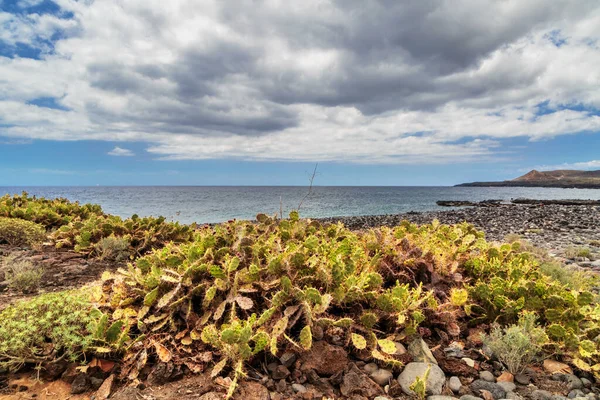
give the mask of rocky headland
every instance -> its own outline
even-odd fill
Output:
[[[464,183],[456,186],[485,187],[546,187],[569,188],[600,188],[600,170],[594,171],[564,170],[544,171],[533,170],[522,176],[511,180],[492,182],[478,182]]]

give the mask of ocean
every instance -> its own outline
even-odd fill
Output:
[[[226,221],[232,219],[253,219],[257,213],[278,214],[281,202],[285,215],[297,207],[308,191],[308,187],[208,186],[169,186],[135,187],[0,187],[0,195],[20,193],[25,190],[30,194],[49,198],[62,197],[75,201],[100,204],[105,212],[125,217],[135,214],[142,216],[162,216],[185,223],[209,223]],[[447,209],[436,205],[436,200],[461,200],[480,201],[488,199],[508,200],[520,197],[539,199],[600,199],[600,189],[523,188],[515,187],[361,187],[315,186],[310,196],[305,199],[300,210],[301,216],[310,218],[343,216],[394,214],[412,211],[431,211]]]

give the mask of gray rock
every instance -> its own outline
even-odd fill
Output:
[[[427,400],[459,400],[455,397],[442,395],[433,395],[427,397]]]
[[[407,365],[399,376],[398,381],[404,393],[408,395],[414,394],[410,387],[415,381],[417,377],[423,377],[430,367],[430,371],[426,381],[426,391],[428,395],[440,395],[446,380],[445,375],[441,369],[437,365],[420,362],[412,362]]]
[[[90,379],[88,375],[86,374],[80,373],[80,374],[76,376],[72,383],[71,388],[71,394],[80,394],[85,392],[89,390],[91,385]]]
[[[567,397],[570,399],[573,399],[579,397],[585,397],[585,393],[579,389],[574,389],[570,391]]]
[[[485,390],[489,391],[496,400],[505,398],[506,392],[503,388],[495,383],[486,381],[480,379],[475,381],[471,384],[471,388],[475,394],[481,394],[479,390]]]
[[[306,387],[300,384],[296,383],[293,383],[295,384],[292,384],[292,389],[297,393],[304,393],[307,391]]]
[[[448,382],[448,386],[454,393],[458,393],[460,389],[462,386],[462,384],[459,378],[455,376],[454,376],[450,378]]]
[[[536,390],[531,393],[531,399],[534,400],[552,400],[553,398],[553,394],[545,390]]]
[[[384,396],[378,396],[373,399],[375,400],[389,400],[389,398]]]
[[[515,384],[512,382],[497,382],[497,385],[501,386],[507,393],[509,392],[513,392],[516,388],[516,384]]]
[[[495,382],[496,380],[493,374],[489,371],[481,371],[480,374],[479,373],[481,379],[488,382]]]
[[[460,397],[460,400],[483,400],[482,398],[470,395],[464,395]]]
[[[531,382],[531,378],[529,375],[520,373],[522,374],[517,374],[515,375],[515,379],[517,382],[518,383],[523,385],[527,385]]]
[[[415,362],[429,363],[437,365],[438,363],[428,346],[423,340],[422,338],[417,338],[410,343],[408,348],[408,352],[413,358]]]
[[[364,371],[369,375],[378,370],[380,368],[374,363],[367,363],[363,368]]]
[[[512,392],[507,392],[505,396],[506,399],[509,400],[523,400],[523,397],[516,393]]]
[[[391,371],[384,369],[379,369],[370,374],[371,379],[372,379],[378,384],[381,386],[384,386],[390,383],[391,379],[393,379],[393,375]]]
[[[585,378],[580,378],[580,379],[582,382],[584,386],[584,387],[589,388],[592,386],[592,382],[589,380]]]
[[[395,341],[396,351],[395,355],[402,355],[408,352],[406,348],[402,343],[396,342]]]
[[[278,365],[275,370],[275,371],[272,372],[271,376],[274,380],[278,380],[287,378],[290,374],[290,372],[288,368],[283,365]]]
[[[280,361],[285,367],[289,368],[293,365],[297,358],[297,354],[289,351],[287,351],[280,357]]]

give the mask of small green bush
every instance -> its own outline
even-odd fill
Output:
[[[535,323],[537,317],[532,313],[524,313],[519,320],[517,324],[504,328],[494,327],[489,335],[484,336],[483,341],[506,367],[513,374],[517,374],[523,371],[525,367],[533,362],[542,353],[542,346],[548,342],[548,338],[542,328],[537,327]]]
[[[94,245],[96,253],[99,259],[104,260],[121,261],[127,259],[130,254],[130,241],[128,237],[129,236],[119,237],[113,235],[99,240],[99,242]]]
[[[43,275],[43,269],[26,260],[15,260],[13,256],[8,256],[3,259],[3,265],[2,269],[10,288],[26,294],[35,292],[39,287],[40,282]]]
[[[560,282],[568,288],[579,291],[586,290],[590,290],[593,286],[598,285],[598,275],[589,272],[579,271],[575,270],[556,261],[547,261],[540,264],[540,272],[556,281]]]
[[[46,237],[46,235],[44,227],[36,223],[19,219],[0,217],[0,243],[5,243],[16,246],[33,246],[42,242]]]
[[[69,291],[41,295],[26,301],[19,302],[0,312],[0,366],[16,369],[26,363],[39,363],[45,361],[50,361],[63,357],[75,361],[92,343],[92,337],[88,332],[87,327],[91,320],[91,307],[88,295],[81,291]]]
[[[578,257],[588,258],[591,256],[591,252],[589,248],[583,247],[574,247],[572,246],[567,248],[564,252],[564,257],[572,259]]]

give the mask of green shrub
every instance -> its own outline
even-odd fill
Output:
[[[6,243],[15,246],[33,246],[41,243],[46,237],[45,230],[41,225],[28,221],[10,218],[0,217],[0,243]]]
[[[567,258],[573,259],[577,257],[590,258],[591,254],[591,252],[589,248],[583,247],[574,247],[573,246],[566,248],[564,251],[564,256]]]
[[[11,256],[7,256],[2,260],[3,262],[2,270],[8,283],[10,288],[25,294],[37,291],[43,275],[43,270],[41,267],[34,265],[29,261],[25,260],[15,260],[15,258]]]
[[[100,206],[91,204],[87,204],[81,205],[77,202],[72,202],[64,198],[50,199],[38,198],[34,196],[29,196],[25,191],[22,194],[13,196],[7,195],[0,197],[0,217],[6,217],[22,219],[38,223],[45,227],[48,230],[54,229],[67,224],[73,221],[86,219],[93,215],[104,215]]]
[[[523,313],[519,320],[518,324],[509,326],[505,328],[494,327],[489,335],[483,337],[484,343],[490,348],[493,353],[507,368],[513,374],[517,374],[522,372],[526,366],[530,364],[539,357],[542,352],[542,347],[548,342],[548,338],[543,329],[536,326],[536,318],[535,314],[529,313]]]
[[[45,361],[52,361],[62,357],[75,361],[92,343],[92,338],[86,328],[92,320],[90,316],[91,306],[86,293],[79,291],[67,292],[51,293],[40,295],[29,300],[17,302],[0,312],[0,366],[16,369],[26,363],[39,363]]]
[[[128,255],[137,256],[145,254],[154,249],[163,247],[166,243],[173,241],[181,243],[193,240],[193,226],[182,225],[176,222],[167,222],[164,217],[145,217],[141,218],[136,215],[124,220],[117,216],[103,215],[99,216],[93,215],[84,220],[78,220],[63,226],[53,233],[51,237],[56,243],[56,248],[71,247],[81,253],[92,254],[99,249],[95,246],[103,239],[112,237],[117,240],[128,241]]]
[[[568,288],[579,291],[587,290],[591,290],[594,286],[598,286],[599,280],[598,275],[590,272],[576,270],[556,261],[545,261],[540,264],[540,272],[556,281],[560,282]]]
[[[121,237],[116,237],[113,235],[101,239],[94,245],[95,251],[99,259],[104,260],[121,261],[128,258],[130,254],[130,241],[127,236]]]

